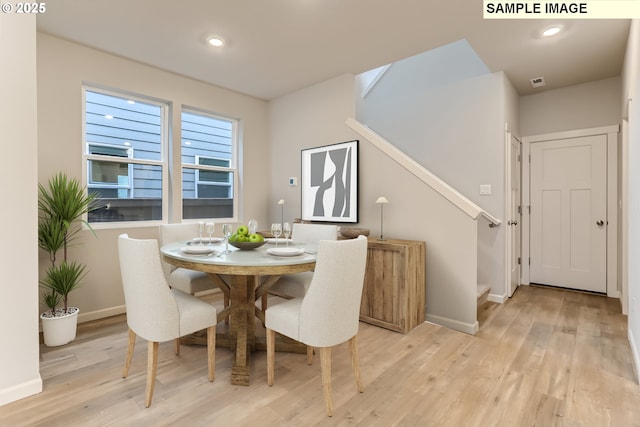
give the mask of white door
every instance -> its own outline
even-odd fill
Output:
[[[535,283],[606,293],[606,219],[607,147],[605,134],[541,142],[531,144],[531,259],[530,282]]]
[[[509,297],[511,297],[520,283],[521,271],[521,203],[521,143],[512,135],[510,135],[510,147],[509,151],[510,157],[510,198],[509,202],[510,206],[510,217],[507,223],[508,227],[510,270],[510,276]]]

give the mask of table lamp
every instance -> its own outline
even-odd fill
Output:
[[[381,222],[380,229],[380,238],[377,240],[384,240],[383,233],[383,205],[389,203],[389,202],[387,198],[383,196],[381,196],[377,198],[376,203],[381,205],[380,206],[380,210],[381,208],[380,215],[380,224]]]
[[[284,221],[284,206],[285,202],[284,199],[281,199],[276,203],[281,206],[281,227],[283,227]]]

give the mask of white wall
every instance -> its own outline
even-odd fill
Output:
[[[272,159],[274,166],[272,173],[272,219],[279,219],[280,212],[275,204],[279,198],[285,198],[290,204],[285,217],[289,219],[299,215],[300,189],[287,187],[286,178],[300,172],[300,149],[356,139],[360,139],[359,160],[359,226],[369,228],[372,236],[379,235],[380,210],[374,201],[383,194],[390,200],[384,211],[386,237],[425,241],[427,249],[426,264],[426,306],[428,319],[465,332],[473,332],[476,327],[476,292],[475,283],[477,264],[476,250],[477,238],[477,223],[434,191],[347,127],[344,120],[354,114],[354,77],[345,75],[272,101],[270,105],[271,121]]]
[[[502,72],[491,74],[469,45],[464,40],[393,63],[365,99],[359,101],[357,114],[360,120],[416,161],[495,217],[503,219],[505,214],[504,197],[505,160],[504,125],[508,121],[512,132],[517,132],[517,94]],[[504,227],[490,228],[485,220],[479,220],[477,282],[489,285],[491,300],[502,301],[506,296]],[[479,189],[482,184],[491,184],[492,195],[479,195]]]
[[[623,151],[628,155],[625,161],[626,171],[624,184],[628,195],[627,211],[623,212],[628,224],[627,235],[628,262],[626,266],[626,276],[628,280],[628,299],[629,303],[628,318],[628,335],[635,364],[636,374],[640,376],[640,264],[636,260],[640,259],[640,106],[637,100],[640,100],[640,21],[634,19],[631,25],[623,73],[623,90],[620,105],[626,103],[627,96],[634,101],[629,104],[628,119],[628,134],[625,139],[629,145]]]
[[[181,104],[240,119],[244,144],[241,155],[244,173],[241,185],[245,196],[241,201],[241,222],[255,217],[262,226],[266,225],[269,205],[270,175],[267,104],[263,101],[180,76],[47,35],[39,33],[37,37],[38,120],[39,143],[38,152],[38,178],[44,183],[57,171],[66,171],[70,176],[81,178],[82,164],[82,83],[86,82],[153,97],[170,102],[174,115],[172,135],[174,143],[179,146],[180,130],[179,120]],[[89,272],[84,285],[70,295],[70,303],[81,307],[80,322],[122,312],[124,303],[117,254],[117,235],[123,232],[142,238],[157,238],[157,225],[125,229],[97,229],[95,239],[87,230],[83,238],[83,245],[72,250],[71,257],[87,264]],[[180,188],[180,174],[174,174],[173,188]],[[174,217],[181,215],[177,205],[171,211]],[[178,153],[174,153],[174,162],[179,163]],[[42,266],[46,265],[46,259],[41,259]]]
[[[0,138],[5,157],[0,172],[0,180],[3,184],[2,189],[3,207],[0,211],[2,251],[0,255],[0,269],[2,273],[1,289],[4,296],[4,303],[0,315],[2,346],[0,353],[0,405],[40,392],[43,388],[39,372],[38,299],[38,289],[37,204],[37,136],[36,51],[35,15],[0,14],[0,52],[3,64],[0,70]]]
[[[301,216],[300,186],[292,187],[288,185],[288,177],[297,177],[300,185],[301,167],[301,149],[314,147],[357,139],[344,123],[347,117],[353,117],[355,113],[353,96],[354,80],[353,75],[343,75],[323,84],[312,86],[273,101],[269,104],[270,120],[270,138],[272,150],[269,158],[272,164],[271,181],[270,219],[280,221],[281,209],[276,204],[279,199],[285,199],[285,221],[290,221]]]
[[[621,81],[620,77],[615,77],[543,92],[526,96],[520,97],[520,131],[523,136],[527,136],[572,130],[614,125],[620,123],[621,111],[620,105],[621,93]]]

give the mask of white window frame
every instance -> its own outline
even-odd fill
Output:
[[[222,159],[229,161],[229,167],[225,168],[223,167],[203,165],[196,164],[199,156],[197,154],[194,164],[186,163],[182,163],[180,172],[181,188],[185,169],[194,169],[196,176],[195,181],[196,185],[195,192],[197,198],[198,170],[211,170],[227,172],[231,173],[233,193],[232,197],[233,203],[233,216],[230,218],[210,218],[219,221],[238,222],[240,207],[240,198],[239,159],[239,144],[240,122],[238,119],[225,116],[201,109],[183,105],[181,112],[205,116],[220,120],[227,121],[232,123],[231,147],[231,154],[230,159]],[[182,134],[179,139],[180,143],[179,149],[182,150]],[[182,204],[182,195],[179,196]],[[190,219],[189,221],[195,221],[195,219]],[[180,121],[182,124],[182,119],[180,116]]]
[[[130,197],[134,198],[133,177],[133,164],[128,163],[128,171],[127,173],[128,181],[127,185],[121,185],[119,182],[114,184],[101,182],[95,182],[91,180],[92,174],[92,166],[87,161],[87,188],[92,189],[117,189],[115,190],[126,189],[129,191]],[[105,147],[125,151],[128,159],[132,159],[134,151],[133,147],[124,147],[112,144],[90,142],[86,142],[86,153],[91,153],[91,147]],[[107,157],[110,163],[113,158],[113,156],[104,156]],[[93,156],[100,156],[96,154],[90,154]],[[125,162],[116,162],[120,164]]]
[[[131,168],[136,164],[141,165],[159,166],[162,171],[162,197],[162,218],[158,220],[128,221],[98,222],[91,222],[91,228],[99,229],[130,228],[161,224],[169,219],[169,205],[170,201],[169,184],[169,131],[170,125],[169,116],[170,102],[134,94],[124,91],[99,87],[94,85],[84,84],[82,88],[82,136],[84,144],[82,144],[82,182],[84,187],[88,189],[88,162],[95,160],[118,163],[128,163]],[[150,160],[100,155],[88,154],[88,144],[98,144],[86,140],[86,91],[101,93],[107,95],[155,105],[160,108],[161,125],[161,138],[160,160]],[[83,214],[83,219],[88,223],[88,214]]]
[[[195,158],[196,164],[200,167],[195,170],[195,197],[199,198],[198,188],[200,184],[210,186],[216,186],[230,188],[233,184],[233,178],[225,182],[209,181],[200,179],[200,171],[218,171],[226,173],[229,173],[229,166],[218,166],[208,165],[200,163],[200,159],[207,159],[224,161],[231,165],[231,159],[227,159],[216,157],[196,155]],[[232,172],[229,176],[233,177]]]

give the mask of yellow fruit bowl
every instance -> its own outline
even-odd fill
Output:
[[[265,243],[264,241],[260,242],[235,242],[229,241],[229,245],[233,246],[241,250],[251,250],[255,249],[264,245]]]

